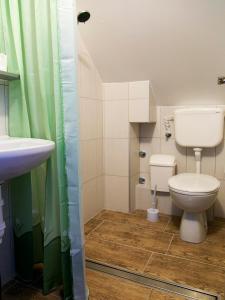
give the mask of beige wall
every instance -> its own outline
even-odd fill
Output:
[[[82,198],[84,222],[95,216],[100,211],[104,208],[104,190],[103,167],[103,114],[102,110],[103,108],[102,83],[101,79],[85,46],[79,36],[79,67],[78,71],[79,79],[80,113],[80,142],[81,164],[82,188]]]
[[[147,152],[146,158],[140,159],[140,172],[141,176],[145,177],[147,182],[145,186],[138,185],[136,199],[138,208],[148,208],[150,203],[149,190],[149,168],[148,163],[150,155],[158,153],[167,154],[174,154],[178,164],[178,173],[185,172],[195,172],[195,162],[193,150],[184,148],[177,145],[174,139],[174,133],[173,122],[171,122],[172,126],[172,137],[167,141],[165,137],[165,132],[163,124],[163,117],[173,114],[174,110],[180,107],[162,106],[157,107],[157,122],[155,125],[151,124],[142,124],[140,127],[140,149]],[[221,188],[218,195],[218,200],[215,206],[215,214],[221,217],[225,217],[225,172],[224,174],[225,166],[225,140],[218,147],[209,149],[204,149],[202,153],[202,172],[217,177],[221,182]],[[163,212],[171,214],[178,214],[181,212],[174,207],[170,199],[169,194],[164,193],[160,193],[158,197],[159,201],[159,209]]]

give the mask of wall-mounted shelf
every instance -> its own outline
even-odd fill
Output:
[[[20,75],[18,74],[8,72],[2,71],[0,71],[0,80],[5,80],[9,81],[16,80],[20,79]]]

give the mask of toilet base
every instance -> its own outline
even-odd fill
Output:
[[[200,243],[204,241],[206,237],[207,233],[207,221],[206,214],[205,212],[197,213],[184,212],[182,218],[180,228],[180,236],[182,240],[193,243]]]

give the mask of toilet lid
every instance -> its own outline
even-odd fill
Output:
[[[195,193],[209,193],[218,190],[220,186],[220,182],[214,177],[207,175],[203,174],[189,173],[183,173],[178,175],[174,176],[169,179],[168,184],[170,188],[184,192]]]

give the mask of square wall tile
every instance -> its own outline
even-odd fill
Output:
[[[216,152],[215,171],[215,175],[218,179],[223,180],[225,179],[225,141],[223,140],[221,144],[216,147]]]
[[[82,185],[82,197],[83,215],[84,223],[85,223],[92,218],[100,211],[98,203],[97,188],[97,182],[96,178],[87,182]]]
[[[97,210],[100,211],[104,209],[104,205],[105,191],[105,180],[104,176],[100,176],[96,178],[97,192]]]
[[[142,186],[145,186],[150,189],[150,172],[149,171],[147,172],[140,172],[139,176],[144,178],[145,180],[145,184],[142,184]]]
[[[104,178],[105,177],[102,176],[95,178],[94,179],[87,182],[82,185],[82,203],[83,219],[84,223],[85,223],[95,216],[102,210],[104,209]]]
[[[139,81],[135,82],[130,82],[129,85],[129,99],[133,99],[148,98],[149,100],[149,87],[150,89],[149,81]]]
[[[107,83],[103,84],[104,94],[104,100],[108,101],[115,100],[128,100],[129,96],[129,83],[127,82],[117,82],[115,83]]]
[[[129,138],[129,131],[128,110],[128,101],[118,101],[114,100],[116,101],[108,101],[104,102],[104,112],[103,114],[104,118],[103,133],[105,138]]]
[[[225,218],[225,181],[223,180],[222,179],[220,189],[218,193],[217,200],[214,207],[214,212],[216,217],[218,217]]]
[[[155,138],[160,137],[160,128],[161,130],[160,123],[160,108],[161,107],[157,106],[156,111],[157,114],[157,118],[156,123],[146,123],[140,124],[140,137],[153,137]]]
[[[174,139],[170,139],[167,141],[163,139],[161,139],[161,153],[164,154],[170,154],[175,156],[177,164],[177,173],[187,172],[186,171],[186,166],[187,168],[186,159],[186,148],[184,147],[179,146],[175,141]]]
[[[150,172],[149,161],[151,155],[156,154],[160,154],[161,151],[160,147],[161,143],[160,138],[140,138],[140,151],[145,151],[146,153],[146,157],[144,158],[140,158],[140,172],[143,173],[148,173]]]
[[[98,138],[102,138],[103,136],[103,103],[100,99],[98,102],[97,100],[97,136]]]
[[[149,187],[149,186],[138,184],[137,183],[135,191],[136,209],[141,209],[145,210],[149,208],[151,206],[150,197],[151,191]]]
[[[127,177],[111,176],[105,176],[105,208],[111,210],[125,212],[129,212],[129,178]]]
[[[202,152],[201,169],[201,171],[202,173],[210,175],[215,176],[215,166],[216,162],[215,153],[215,148],[204,148]],[[194,153],[193,149],[189,148],[187,148],[187,171],[195,173],[196,171],[196,165]]]
[[[102,175],[104,171],[103,166],[103,159],[104,161],[103,152],[103,139],[98,139],[96,140],[97,146],[97,156],[96,161],[97,167],[97,171],[96,175],[99,176],[101,176]]]
[[[129,174],[129,140],[127,139],[105,139],[104,142],[104,173],[107,175],[124,176],[128,176]]]
[[[138,138],[131,138],[129,142],[129,176],[133,176],[134,175],[139,174],[140,170],[140,166],[139,149],[140,149],[139,140]]]
[[[92,139],[96,138],[101,135],[100,124],[100,105],[100,101],[94,100],[90,100],[85,98],[81,98],[80,105],[80,136],[81,140]]]
[[[97,140],[84,140],[80,142],[81,152],[80,150],[81,158],[81,168],[82,182],[85,182],[91,179],[92,179],[98,175],[97,168]]]
[[[131,212],[135,210],[136,208],[136,187],[138,183],[138,179],[139,177],[136,173],[136,175],[131,176],[129,180],[130,180],[129,189],[129,194],[130,208]]]

